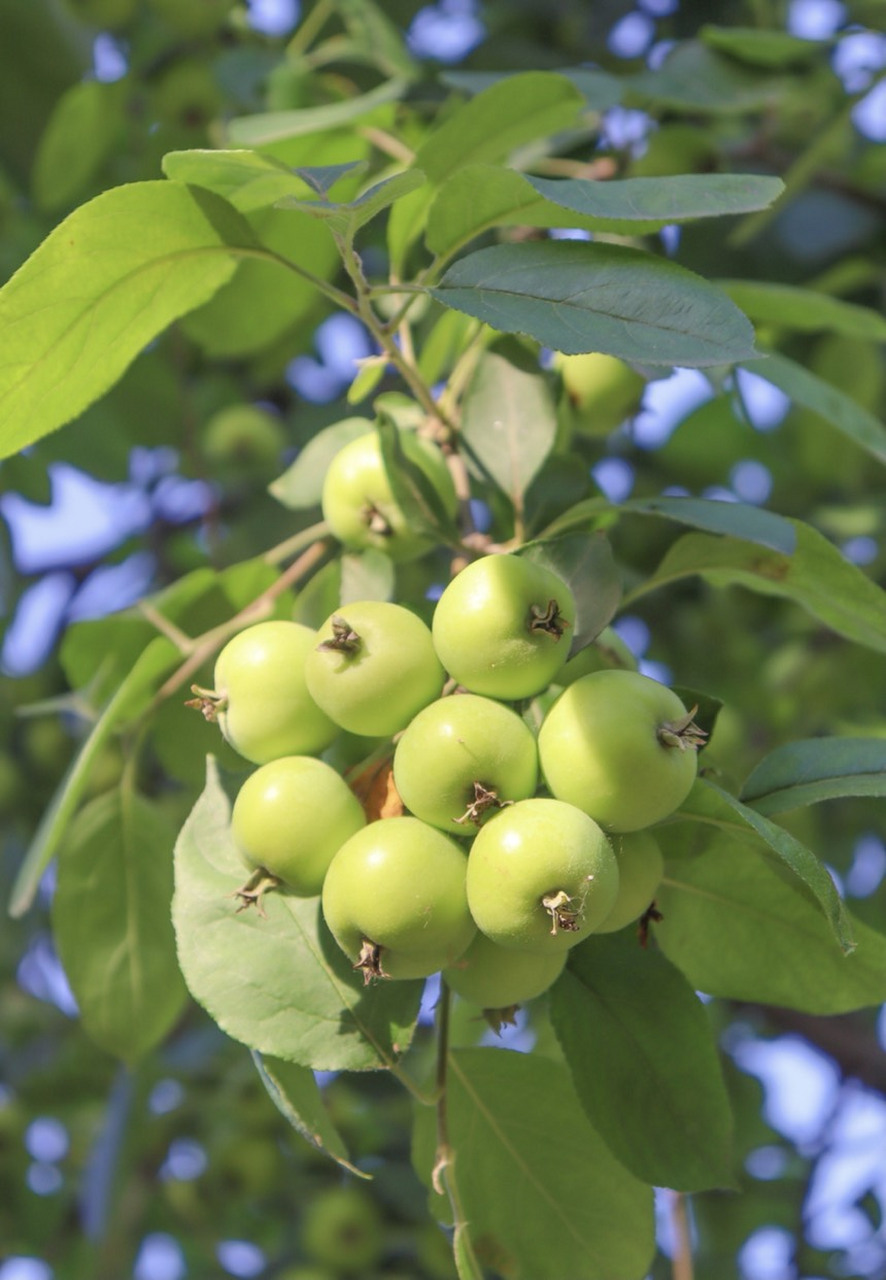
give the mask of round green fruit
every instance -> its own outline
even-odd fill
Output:
[[[639,919],[652,904],[664,872],[663,856],[655,838],[647,830],[612,836],[612,845],[619,866],[619,890],[614,906],[603,922],[597,928],[598,933],[614,932]]]
[[[556,363],[575,411],[575,424],[579,431],[592,436],[605,436],[619,426],[622,421],[637,409],[646,385],[645,380],[620,359],[603,353],[592,352],[578,355],[559,355]]]
[[[575,604],[569,587],[556,574],[524,557],[508,554],[491,554],[469,564],[448,584],[436,605],[432,626],[434,644],[441,662],[452,677],[468,691],[508,701],[538,694],[554,679],[568,657],[575,617]]]
[[[351,733],[372,737],[387,737],[403,729],[417,712],[441,695],[445,674],[434,649],[431,633],[422,620],[403,606],[377,600],[351,603],[329,617],[317,632],[317,641],[305,663],[305,677],[310,694],[331,719]]]
[[[557,684],[564,686],[569,685],[582,676],[598,670],[615,669],[636,670],[637,664],[636,658],[620,635],[612,627],[605,627],[596,638],[568,660],[557,676]]]
[[[549,988],[563,970],[568,953],[564,950],[540,954],[503,947],[479,932],[461,958],[442,973],[449,987],[461,997],[485,1009],[504,1009],[521,1004],[540,995]]]
[[[347,547],[358,550],[372,548],[383,551],[396,561],[413,560],[434,546],[434,540],[415,528],[395,499],[385,466],[378,435],[372,431],[349,442],[332,458],[323,483],[321,502],[323,515],[334,535]],[[444,456],[434,445],[408,430],[400,430],[398,437],[406,459],[421,471],[436,493],[448,514],[454,516],[458,507],[455,490]]]
[[[467,857],[460,847],[442,832],[412,816],[376,820],[351,837],[337,853],[327,872],[322,895],[323,913],[332,935],[367,981],[378,978],[423,978],[455,962],[474,938],[475,926],[468,909],[465,882]]]
[[[394,780],[400,796],[408,810],[424,821],[458,835],[472,834],[485,820],[504,805],[534,795],[538,780],[538,757],[534,736],[523,720],[507,706],[471,693],[441,698],[415,715],[397,744],[393,762]]]
[[[231,834],[245,861],[256,873],[266,872],[299,896],[319,895],[327,869],[340,848],[366,824],[363,809],[340,775],[326,763],[309,756],[291,756],[266,763],[248,777],[236,797],[231,816]],[[246,903],[260,898],[265,886],[259,874],[253,887],[248,881],[240,895]]]
[[[472,844],[467,873],[468,904],[478,929],[499,946],[543,954],[568,950],[596,929],[614,907],[618,889],[618,866],[609,841],[597,823],[574,806],[555,799],[531,797],[501,811],[482,828]]]
[[[697,749],[704,737],[674,691],[652,679],[633,671],[609,670],[584,675],[566,688],[551,708],[541,726],[538,743],[541,768],[549,789],[556,798],[577,806],[611,832],[637,831],[661,820],[678,808],[690,791],[697,773]]]
[[[233,637],[220,652],[214,670],[214,691],[194,690],[207,718],[216,718],[224,736],[233,748],[252,763],[263,764],[282,756],[315,755],[328,747],[339,732],[338,725],[319,707],[309,693],[305,678],[305,663],[317,644],[317,633],[303,625],[281,619],[256,624]]]
[[[248,479],[270,479],[279,471],[280,457],[286,445],[286,434],[280,420],[270,412],[252,404],[233,404],[215,413],[206,424],[202,437],[203,453],[208,462],[224,476],[237,480]]]
[[[385,1230],[383,1218],[372,1197],[360,1188],[351,1185],[331,1189],[311,1200],[305,1208],[301,1226],[301,1241],[304,1251],[312,1260],[341,1274],[366,1274],[374,1271],[384,1252]]]
[[[152,85],[152,105],[158,120],[164,124],[186,130],[203,131],[222,109],[222,97],[211,68],[201,60],[188,58],[174,63]]]

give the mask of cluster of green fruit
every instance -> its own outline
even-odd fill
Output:
[[[662,855],[647,828],[674,812],[693,785],[702,735],[674,691],[632,670],[600,670],[575,677],[567,662],[576,613],[572,592],[558,575],[527,557],[500,552],[472,561],[441,592],[430,626],[398,604],[364,600],[344,606],[316,631],[295,622],[265,621],[238,634],[217,657],[214,691],[200,690],[198,702],[240,754],[258,765],[236,795],[231,833],[252,873],[238,893],[245,907],[275,886],[300,896],[322,895],[322,912],[334,938],[365,978],[424,978],[441,969],[453,990],[484,1008],[506,1009],[542,993],[561,972],[569,949],[595,931],[612,931],[638,919],[649,908],[662,874]],[[321,757],[341,731],[367,738],[375,760],[388,761],[386,804],[367,810],[339,770]],[[514,706],[541,693],[555,694],[536,736]]]

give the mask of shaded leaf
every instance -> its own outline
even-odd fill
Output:
[[[745,504],[690,497],[672,497],[663,495],[651,498],[628,499],[620,503],[613,503],[602,497],[590,498],[575,505],[555,520],[546,531],[549,535],[608,514],[630,514],[658,516],[713,533],[723,534],[765,546],[790,556],[796,546],[796,531],[788,519],[762,508]]]
[[[567,1070],[558,1062],[539,1056],[482,1048],[451,1051],[448,1057],[447,1109],[450,1141],[455,1159],[453,1171],[465,1211],[471,1243],[482,1260],[491,1256],[498,1260],[495,1270],[515,1280],[555,1280],[581,1276],[583,1280],[642,1280],[653,1253],[652,1191],[619,1165],[585,1116],[574,1093]],[[425,1107],[417,1113],[413,1157],[420,1176],[429,1186],[436,1140],[434,1113]],[[448,1204],[433,1208],[445,1220]]]
[[[360,1070],[386,1067],[408,1047],[422,991],[421,982],[388,982],[365,988],[323,923],[319,898],[301,899],[275,890],[265,896],[266,919],[253,910],[238,912],[232,897],[248,873],[231,839],[229,824],[230,807],[212,758],[208,759],[206,786],[176,842],[173,917],[181,968],[191,993],[228,1034],[264,1054],[321,1070]]]
[[[876,341],[886,341],[886,319],[873,309],[806,288],[769,281],[727,279],[716,282],[753,321],[803,332],[829,331],[851,337],[866,338]],[[769,359],[759,361],[757,370],[764,378]]]
[[[253,1050],[252,1057],[261,1080],[275,1106],[299,1134],[312,1146],[358,1177],[369,1177],[348,1160],[346,1147],[326,1108],[313,1071],[306,1067],[277,1058],[265,1057]]]
[[[668,551],[654,574],[625,597],[628,604],[650,591],[688,576],[699,575],[716,586],[739,585],[763,594],[788,598],[836,633],[879,652],[886,652],[886,593],[838,551],[826,538],[804,522],[793,520],[797,541],[796,551],[790,556],[729,538],[699,533],[684,534]]]
[[[753,351],[753,329],[731,301],[702,278],[668,261],[622,246],[571,241],[501,245],[482,249],[454,263],[431,294],[443,304],[468,313],[501,331],[526,333],[546,345],[570,355],[595,350],[640,363],[695,366],[730,363],[749,358]]]
[[[407,454],[401,442],[400,429],[386,411],[379,406],[379,418],[376,424],[384,465],[394,500],[406,516],[409,526],[438,540],[456,545],[460,542],[458,530],[432,480]]]
[[[785,92],[786,82],[761,70],[740,63],[719,53],[697,40],[688,40],[677,43],[660,66],[640,72],[628,79],[626,87],[630,98],[665,106],[676,112],[738,115],[760,111],[774,103]]]
[[[313,134],[341,127],[361,118],[381,107],[400,99],[409,85],[409,78],[396,75],[364,94],[320,106],[256,114],[233,119],[227,123],[228,138],[235,146],[256,147],[291,138]]]
[[[788,32],[776,29],[760,29],[749,27],[724,27],[705,25],[699,30],[699,35],[704,44],[752,65],[767,68],[779,68],[808,63],[826,56],[830,48],[830,43],[793,35]]]
[[[621,580],[608,539],[601,533],[568,535],[526,543],[517,553],[544,566],[562,578],[570,588],[576,603],[576,620],[569,653],[574,655],[594,639],[614,616],[621,598]]]
[[[112,151],[125,124],[123,87],[117,83],[111,84],[92,79],[85,79],[72,86],[58,99],[39,143],[32,172],[34,199],[40,209],[52,211],[63,208],[75,200]]]
[[[336,234],[352,237],[357,230],[402,197],[424,185],[424,174],[415,167],[397,174],[374,185],[353,201],[338,203],[316,200],[304,200],[294,196],[285,196],[277,202],[277,208],[301,211],[326,222]]]
[[[52,906],[53,931],[62,963],[78,1004],[85,1029],[100,1046],[131,1064],[162,1040],[181,1011],[186,994],[177,963],[169,913],[172,890],[172,850],[176,833],[162,810],[124,785],[91,801],[77,816],[65,839]]]
[[[5,335],[0,367],[0,456],[10,455],[72,419],[113,385],[143,348],[174,320],[208,300],[234,274],[239,250],[257,248],[252,230],[232,208],[212,193],[161,180],[114,188],[83,205],[57,226],[0,292],[0,327]]]
[[[741,800],[763,814],[773,814],[834,798],[857,796],[886,796],[886,743],[882,739],[829,737],[794,741],[777,747],[758,764],[745,781],[741,791]]]
[[[732,1115],[711,1026],[703,1007],[681,973],[658,950],[641,948],[632,928],[614,934],[593,936],[570,952],[567,970],[550,992],[551,1018],[579,1098],[589,1118],[621,1163],[646,1183],[689,1191],[734,1186],[732,1159]]]

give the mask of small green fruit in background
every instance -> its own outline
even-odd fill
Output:
[[[214,690],[206,691],[195,688],[198,703],[208,718],[216,718],[225,738],[245,759],[260,765],[283,756],[318,754],[330,745],[340,730],[311,697],[305,680],[305,663],[318,641],[316,631],[299,623],[273,619],[248,628],[233,637],[220,652],[214,670]]]
[[[610,837],[619,867],[619,889],[613,908],[596,930],[600,933],[614,932],[639,919],[652,903],[664,873],[663,855],[655,838],[645,830]]]
[[[337,771],[314,757],[284,757],[262,766],[246,779],[236,798],[231,815],[231,834],[245,861],[255,872],[268,872],[299,897],[319,895],[328,866],[342,845],[366,824],[362,806]],[[240,895],[245,904],[261,897],[263,881],[257,876],[254,894],[248,881]]]
[[[484,820],[504,804],[533,796],[538,782],[538,756],[534,736],[524,721],[505,705],[470,693],[441,698],[420,711],[406,728],[396,747],[393,765],[395,785],[406,807],[421,819],[456,835],[472,835]]]
[[[384,462],[378,435],[374,431],[350,441],[334,456],[324,479],[321,501],[323,515],[333,533],[346,547],[357,550],[372,548],[383,551],[396,561],[411,561],[429,550],[435,543],[412,525],[394,497]],[[400,430],[399,440],[407,460],[419,468],[432,486],[449,514],[454,516],[458,507],[455,489],[443,454],[432,444],[408,430]]]
[[[235,404],[218,411],[207,422],[202,435],[202,446],[204,457],[213,469],[225,477],[269,480],[279,472],[281,454],[286,446],[286,433],[280,420],[269,411],[252,404]]]
[[[633,671],[609,670],[582,676],[564,690],[547,714],[539,731],[538,746],[542,772],[552,795],[581,809],[610,831],[625,832],[649,827],[675,811],[690,792],[697,773],[697,748],[705,739],[678,697],[671,689],[648,677]]]
[[[305,662],[305,678],[312,697],[337,724],[352,733],[372,737],[386,737],[403,730],[415,714],[440,695],[446,677],[435,651],[430,631],[421,619],[405,607],[387,602],[365,601],[349,603],[329,617],[318,630],[317,640]]]
[[[384,1253],[385,1227],[381,1213],[370,1195],[357,1186],[345,1186],[331,1189],[314,1198],[305,1207],[300,1232],[302,1248],[312,1260],[339,1273],[350,1275],[364,1275],[373,1271]]]
[[[374,821],[350,838],[336,854],[325,877],[322,898],[324,918],[334,937],[367,982],[373,978],[423,978],[453,963],[466,949],[475,935],[475,926],[468,909],[465,882],[467,857],[459,846],[440,831],[414,817],[396,817]]]
[[[582,676],[598,670],[613,669],[636,670],[637,664],[636,658],[620,635],[611,627],[605,627],[594,640],[569,659],[557,676],[557,684],[564,686],[569,685]]]
[[[558,575],[522,556],[494,553],[470,563],[448,584],[436,605],[432,625],[434,644],[441,661],[451,676],[469,692],[510,701],[538,694],[554,679],[568,657],[575,619],[575,604],[569,587]]]
[[[609,841],[597,823],[576,807],[556,799],[530,798],[508,807],[489,820],[474,839],[468,864],[467,887],[469,905],[478,929],[499,946],[543,954],[564,952],[592,933],[611,911],[618,892],[618,866]]]
[[[190,131],[205,131],[210,122],[216,118],[222,107],[222,96],[210,66],[199,59],[190,58],[174,62],[152,85],[152,106],[157,119],[163,124]]]
[[[607,354],[593,352],[579,355],[558,355],[554,366],[559,370],[574,410],[574,425],[583,435],[606,436],[638,409],[646,384],[645,380],[623,361]]]
[[[564,968],[568,953],[564,950],[540,954],[499,946],[480,931],[461,958],[442,973],[450,988],[463,998],[485,1009],[502,1009],[521,1004],[540,995],[549,988]]]

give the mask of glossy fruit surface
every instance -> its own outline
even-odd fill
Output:
[[[412,526],[394,497],[384,462],[378,435],[372,431],[349,442],[334,456],[324,479],[321,502],[323,515],[333,533],[345,546],[356,549],[374,548],[385,552],[396,561],[412,560],[433,546],[433,541]],[[451,516],[455,514],[457,503],[454,487],[443,455],[435,446],[407,430],[401,430],[399,439],[407,459],[423,472]]]
[[[450,988],[463,998],[486,1009],[504,1009],[534,998],[546,991],[563,970],[567,957],[567,951],[553,951],[545,955],[502,947],[478,931],[471,945],[454,965],[444,970],[443,975]]]
[[[648,831],[640,831],[612,836],[611,841],[619,867],[619,891],[613,908],[602,923],[598,927],[597,932],[604,933],[616,931],[638,919],[652,904],[664,873],[663,857],[657,841]]]
[[[478,929],[500,946],[544,953],[565,951],[591,933],[613,908],[618,889],[618,867],[610,844],[601,827],[575,806],[547,798],[532,798],[515,803],[490,819],[474,839],[468,864],[467,887],[469,905]]]
[[[247,778],[235,799],[231,820],[232,836],[248,865],[255,869],[264,868],[299,896],[319,895],[327,869],[340,847],[366,824],[363,809],[340,775],[328,765],[312,757],[295,756],[279,759],[262,766]]]
[[[475,926],[468,909],[465,882],[467,859],[461,848],[438,830],[414,817],[397,817],[372,822],[345,843],[329,867],[323,889],[323,912],[328,926],[339,945],[366,977],[423,978],[453,962],[464,952],[475,934]]]
[[[517,555],[497,554],[484,557],[467,565],[447,586],[436,605],[432,627],[434,643],[442,663],[453,678],[471,692],[506,700],[516,700],[540,692],[552,681],[568,657],[576,607],[567,583],[545,568]]]
[[[676,810],[689,793],[697,773],[697,730],[678,696],[665,686],[639,673],[610,669],[583,676],[567,687],[544,718],[538,740],[541,768],[552,795],[579,807],[610,831],[627,832],[650,826]]]
[[[435,652],[429,629],[418,616],[402,606],[386,602],[366,601],[345,605],[319,628],[316,642],[305,663],[305,677],[309,691],[319,706],[342,728],[359,735],[385,737],[402,730],[417,712],[440,695],[446,675]]]
[[[221,699],[217,713],[218,723],[226,739],[243,757],[259,765],[286,755],[310,755],[324,750],[338,734],[338,727],[311,697],[305,679],[305,662],[317,644],[317,635],[312,629],[294,622],[274,620],[256,624],[233,637],[220,652],[214,669],[214,694]]]
[[[340,1273],[365,1275],[374,1271],[384,1251],[385,1239],[384,1220],[373,1198],[358,1186],[333,1187],[309,1202],[305,1208],[301,1226],[301,1242],[305,1253],[313,1260]]]
[[[506,803],[533,796],[538,782],[538,750],[532,732],[519,716],[503,704],[470,693],[441,698],[423,709],[412,720],[398,742],[394,757],[394,781],[406,807],[420,819],[458,835],[472,835],[485,819]]]

